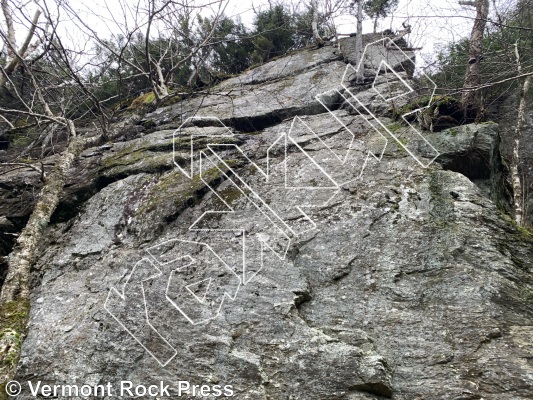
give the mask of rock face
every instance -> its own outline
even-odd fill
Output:
[[[315,100],[315,96],[329,90],[339,88],[346,65],[340,61],[341,56],[334,47],[325,47],[315,52],[304,51],[270,63],[224,82],[210,92],[167,107],[161,108],[146,116],[144,121],[159,125],[175,122],[180,123],[190,117],[197,115],[201,109],[201,114],[220,118],[224,122],[232,125],[241,131],[254,132],[295,115],[314,114],[323,112],[323,107]],[[329,99],[329,106],[334,107],[339,100],[338,95]]]
[[[114,397],[133,398],[119,393],[120,381],[130,381],[135,385],[168,385],[174,399],[188,381],[191,391],[180,398],[214,398],[192,390],[192,385],[231,386],[234,399],[367,399],[533,399],[533,323],[533,237],[516,227],[494,202],[506,202],[501,182],[498,125],[471,125],[447,131],[422,135],[381,115],[369,115],[371,85],[343,86],[344,63],[330,46],[279,59],[219,85],[238,106],[232,109],[215,94],[192,98],[146,116],[156,124],[155,131],[129,141],[86,151],[72,178],[89,163],[85,179],[73,193],[91,193],[73,218],[68,211],[51,226],[34,272],[29,334],[24,342],[17,377],[23,384],[22,400],[32,398],[26,381],[87,386],[112,384]],[[331,89],[337,90],[326,110],[314,97]],[[199,115],[214,117],[181,125],[197,108]],[[360,99],[369,99],[357,105],[346,88]],[[397,57],[395,68],[408,61]],[[68,195],[61,208],[68,208]]]

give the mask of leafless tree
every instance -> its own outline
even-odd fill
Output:
[[[315,40],[318,45],[323,45],[324,41],[319,32],[318,26],[319,22],[319,15],[318,0],[312,0],[311,3],[311,7],[313,15],[312,22],[312,28],[313,36]]]
[[[0,28],[0,35],[4,43],[3,49],[7,56],[4,65],[0,66],[1,70],[0,79],[0,87],[6,84],[10,76],[20,64],[20,60],[27,59],[30,54],[39,46],[40,40],[34,40],[37,26],[42,13],[40,8],[36,7],[32,17],[27,26],[20,26],[27,30],[23,41],[20,47],[17,46],[17,28],[15,22],[15,17],[14,12],[18,9],[25,12],[29,5],[17,4],[20,2],[13,3],[8,0],[1,0],[1,8],[5,23],[5,27]]]
[[[171,95],[173,83],[172,79],[175,72],[188,65],[198,65],[202,63],[202,57],[206,54],[205,49],[211,46],[219,20],[223,17],[227,1],[223,0],[213,0],[200,5],[190,0],[185,0],[178,2],[171,0],[140,0],[135,7],[136,17],[133,21],[129,16],[133,12],[131,4],[121,0],[119,9],[123,10],[123,14],[120,18],[115,15],[112,20],[111,33],[115,43],[120,43],[118,35],[126,39],[120,47],[114,47],[109,40],[82,18],[77,11],[65,4],[65,7],[72,19],[77,20],[88,36],[111,54],[120,63],[128,65],[139,76],[143,76],[149,81],[156,99],[159,103]],[[203,33],[201,37],[197,34],[199,30],[195,29],[197,21],[196,15],[201,8],[211,8],[213,12],[211,31]],[[157,39],[157,45],[155,49],[151,45],[154,35]],[[142,40],[142,48],[139,42],[134,40],[140,36]],[[192,71],[193,76],[198,71]],[[194,77],[189,80],[194,81]]]
[[[313,35],[318,44],[322,40],[327,38],[320,38],[320,28],[327,32],[329,37],[337,37],[337,29],[335,21],[336,18],[343,15],[353,15],[354,1],[352,0],[310,0],[309,3],[304,3],[307,8],[313,11],[312,29]]]
[[[4,84],[21,106],[17,108],[0,107],[0,113],[4,122],[13,127],[10,118],[24,117],[33,120],[37,126],[55,124],[63,128],[67,135],[66,147],[55,161],[54,166],[48,171],[33,165],[29,166],[40,173],[43,184],[32,212],[27,223],[17,238],[15,246],[9,255],[7,275],[0,292],[0,308],[14,306],[27,316],[27,309],[19,309],[29,306],[30,288],[29,284],[30,270],[37,256],[37,249],[63,192],[69,170],[83,149],[98,142],[106,133],[89,137],[78,136],[74,121],[67,114],[61,104],[54,104],[54,94],[63,91],[65,86],[73,85],[90,100],[90,93],[82,75],[72,63],[67,51],[55,33],[58,19],[53,18],[49,11],[47,1],[41,0],[39,4],[40,8],[31,20],[32,24],[22,46],[17,49],[13,34],[15,27],[10,25],[14,19],[24,20],[26,9],[22,7],[9,7],[6,2],[1,2],[7,29],[0,31],[5,46],[12,58],[8,61],[8,65],[15,65],[11,71],[2,68]],[[56,56],[43,59],[51,69],[48,73],[48,81],[40,78],[41,71],[36,58],[29,58],[30,42],[35,33],[37,20],[40,16],[44,20],[46,25],[52,28],[47,38],[48,50],[53,43]],[[12,73],[17,67],[23,69],[31,94],[27,96],[20,92],[12,80]],[[0,377],[12,377],[15,365],[3,363],[0,359]],[[22,325],[16,333],[21,339],[26,335]],[[73,82],[64,82],[65,72],[73,78]],[[46,82],[52,82],[51,88]]]

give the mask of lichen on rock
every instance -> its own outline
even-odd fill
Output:
[[[87,177],[88,196],[79,201],[75,214],[51,225],[32,274],[31,316],[27,304],[11,305],[0,314],[0,351],[5,353],[3,366],[12,367],[17,360],[11,351],[21,344],[16,332],[29,321],[27,338],[23,341],[16,379],[62,384],[130,381],[145,384],[186,380],[195,384],[232,384],[237,399],[422,399],[497,398],[503,400],[530,399],[533,371],[530,364],[531,343],[533,244],[529,233],[515,226],[505,215],[506,194],[498,124],[470,124],[416,135],[409,125],[391,119],[391,109],[367,84],[350,87],[367,107],[353,107],[339,83],[346,65],[337,49],[327,46],[283,57],[217,84],[211,95],[188,96],[143,117],[155,131],[87,151],[70,178]],[[217,116],[233,134],[232,138],[213,135],[218,128],[207,123],[176,133],[182,122],[195,113]],[[413,55],[395,56],[391,59],[401,79],[408,79]],[[339,88],[330,98],[331,113],[315,100],[315,95]],[[3,195],[0,204],[9,219],[15,217],[13,199]],[[434,157],[432,146],[440,152],[433,163],[423,169],[412,153],[426,163]],[[15,176],[7,176],[1,183],[14,185]],[[242,252],[244,239],[253,243]],[[412,104],[397,108],[411,112]],[[191,251],[180,254],[180,244]],[[348,38],[341,47],[350,49]],[[19,398],[31,398],[26,391]]]

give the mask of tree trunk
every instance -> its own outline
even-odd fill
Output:
[[[462,100],[465,108],[465,117],[470,114],[474,114],[480,109],[480,101],[479,92],[474,88],[480,84],[480,62],[482,54],[482,42],[489,11],[489,0],[477,0],[474,2],[459,2],[460,4],[472,6],[475,5],[476,9],[476,18],[472,30],[470,40],[470,44],[466,69]]]
[[[169,96],[169,89],[166,83],[166,81],[160,64],[154,64],[154,68],[157,74],[157,78],[152,80],[152,85],[155,97],[158,104],[163,100]]]
[[[513,200],[515,220],[519,226],[524,224],[524,204],[525,202],[522,181],[519,170],[520,163],[519,154],[521,139],[521,133],[525,124],[525,115],[527,104],[527,96],[531,83],[532,76],[530,75],[525,78],[520,94],[520,100],[518,109],[517,122],[513,140],[513,149],[511,165],[511,174],[513,190]],[[518,43],[515,43],[515,49],[517,61],[517,68],[519,75],[522,71],[520,57],[518,50]]]
[[[64,187],[68,171],[87,143],[77,137],[73,121],[67,120],[67,129],[70,140],[69,144],[59,159],[48,177],[28,222],[17,239],[16,247],[9,256],[8,263],[8,272],[0,294],[0,304],[2,305],[12,301],[25,300],[29,299],[29,284],[30,268],[35,260],[37,248],[52,215],[55,210]]]
[[[377,29],[378,19],[380,17],[376,16],[374,19],[373,32],[375,34],[377,33]]]
[[[8,259],[8,272],[0,294],[0,330],[14,333],[12,337],[19,337],[15,341],[4,338],[4,343],[9,351],[0,354],[0,387],[15,376],[17,363],[20,357],[21,342],[26,336],[30,307],[29,297],[30,293],[29,279],[31,267],[35,261],[37,249],[48,225],[51,217],[57,206],[66,181],[67,175],[73,163],[79,156],[82,150],[88,145],[96,144],[100,137],[91,138],[87,140],[77,139],[74,123],[70,120],[66,120],[66,126],[69,137],[69,143],[52,170],[40,192],[40,196],[26,225],[19,236],[15,247]],[[0,393],[0,399],[5,398]]]
[[[356,59],[357,67],[356,82],[359,83],[363,82],[364,78],[364,70],[363,51],[362,29],[363,13],[363,0],[358,0],[357,5],[357,24],[356,47]]]
[[[13,13],[7,1],[8,0],[1,0],[1,6],[5,21],[7,29],[6,35],[7,39],[6,48],[7,55],[10,60],[16,58],[16,38],[14,25],[13,20]]]
[[[322,46],[324,44],[324,40],[321,37],[318,30],[318,7],[317,0],[313,0],[311,3],[312,8],[313,12],[312,27],[313,38],[314,38],[318,46]]]
[[[11,58],[5,67],[3,73],[0,74],[0,87],[4,86],[7,83],[9,75],[13,73],[20,62],[20,58],[25,58],[32,38],[33,38],[38,21],[41,14],[41,10],[37,10],[34,15],[32,20],[32,24],[24,41],[21,47],[17,50],[18,56],[15,52],[15,42],[6,44],[8,53],[13,55],[13,58]],[[8,19],[6,15],[6,10],[9,10],[5,4],[4,0],[2,2],[2,7],[6,20]],[[4,5],[6,8],[4,10]]]

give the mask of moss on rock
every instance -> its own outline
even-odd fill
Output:
[[[20,356],[21,346],[26,333],[29,316],[30,304],[28,299],[21,299],[3,304],[0,308],[0,400],[3,400],[8,398],[5,392],[5,385],[14,375]]]
[[[136,212],[136,217],[143,218],[149,214],[157,213],[167,219],[172,219],[186,208],[196,203],[208,190],[207,185],[214,186],[221,180],[224,173],[228,171],[227,167],[223,165],[219,165],[194,176],[190,179],[185,176],[179,171],[172,171],[162,176],[151,188],[143,204]],[[229,160],[225,162],[231,167],[240,165],[238,161]],[[227,199],[231,201],[235,201],[235,196]]]
[[[435,96],[432,98],[429,96],[423,96],[407,104],[393,112],[393,118],[399,121],[406,113],[405,119],[410,122],[417,120],[421,123],[422,128],[432,131],[439,131],[462,124],[466,121],[464,113],[464,108],[461,102],[457,99],[451,96]],[[429,106],[420,113],[410,113],[420,108],[427,107],[429,103]]]
[[[137,110],[142,109],[148,105],[150,105],[154,103],[156,99],[154,92],[151,91],[149,92],[141,95],[134,99],[131,103],[129,108]]]
[[[171,168],[172,164],[173,154],[168,152],[155,152],[150,150],[150,144],[143,145],[132,144],[125,147],[115,154],[101,160],[101,175],[109,179],[116,179],[143,172],[150,173],[162,172]],[[172,150],[172,143],[167,146]]]

